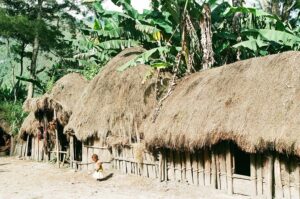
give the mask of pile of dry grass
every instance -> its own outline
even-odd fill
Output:
[[[233,141],[244,150],[248,152],[254,152],[268,150],[275,150],[281,153],[292,153],[300,155],[300,68],[300,52],[288,52],[280,54],[259,58],[255,58],[196,73],[188,77],[178,84],[173,93],[165,102],[155,123],[148,122],[146,130],[146,143],[148,148],[165,147],[173,149],[189,150],[193,150],[211,146],[225,140],[229,140]]]
[[[144,82],[146,74],[150,71],[148,67],[144,65],[139,65],[128,69],[122,72],[116,71],[119,67],[132,59],[142,52],[143,52],[143,48],[130,48],[123,51],[109,62],[104,68],[89,84],[79,100],[80,102],[77,106],[65,130],[75,132],[76,137],[82,140],[85,140],[89,137],[96,136],[105,140],[109,137],[114,138],[110,140],[115,144],[118,139],[123,144],[130,143],[131,139],[138,137],[143,133],[143,121],[148,117],[156,102],[154,94],[154,79],[148,79]]]

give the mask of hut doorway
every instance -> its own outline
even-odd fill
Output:
[[[77,161],[82,161],[82,142],[80,141],[74,136],[74,159]]]
[[[250,176],[250,154],[243,151],[235,145],[233,146],[234,162],[234,173],[237,174],[246,176]]]

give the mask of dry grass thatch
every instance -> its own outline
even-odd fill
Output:
[[[142,123],[148,116],[155,105],[155,101],[153,89],[154,81],[153,79],[149,79],[142,83],[149,69],[147,66],[139,65],[128,69],[122,72],[118,72],[116,69],[136,56],[144,50],[140,48],[130,48],[123,51],[111,60],[97,76],[92,80],[83,93],[77,108],[74,112],[65,130],[75,132],[76,137],[82,140],[85,140],[89,137],[96,136],[105,139],[110,136],[114,138],[113,141],[119,140],[123,143],[130,142],[132,138],[137,137],[143,133]]]
[[[26,100],[23,107],[25,111],[30,112],[34,112],[36,117],[36,118],[40,119],[39,116],[46,113],[49,118],[53,118],[53,111],[55,110],[57,114],[57,118],[60,123],[64,126],[68,123],[68,121],[73,109],[76,108],[75,105],[87,84],[89,82],[80,75],[76,73],[72,73],[63,77],[55,83],[54,87],[52,88],[51,93],[46,94],[41,97]]]
[[[26,137],[26,135],[31,135],[36,136],[38,132],[38,128],[40,127],[39,121],[35,119],[35,116],[33,112],[31,112],[24,120],[22,124],[18,135],[20,136],[18,137],[24,140]]]
[[[255,58],[196,73],[188,77],[178,84],[173,93],[165,102],[161,111],[155,123],[148,122],[145,138],[148,148],[165,147],[175,149],[193,150],[211,146],[225,140],[233,141],[244,150],[250,153],[267,150],[275,150],[281,153],[295,154],[300,155],[300,52],[287,52],[281,54],[273,55],[260,58]]]

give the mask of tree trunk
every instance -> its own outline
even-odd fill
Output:
[[[203,51],[202,66],[203,64],[202,69],[205,70],[211,68],[213,65],[215,60],[214,59],[214,54],[212,46],[212,40],[211,21],[211,13],[209,5],[205,4],[203,5],[202,16],[200,20],[201,38],[201,43]]]
[[[40,44],[39,38],[39,34],[38,27],[37,28],[36,26],[35,38],[34,36],[32,55],[30,69],[30,78],[34,80],[36,80],[36,76],[37,60]],[[42,4],[43,0],[38,0],[37,10],[37,27],[38,25],[39,21],[41,20]],[[27,95],[27,99],[29,99],[33,97],[34,93],[34,84],[33,82],[29,82],[28,92]]]

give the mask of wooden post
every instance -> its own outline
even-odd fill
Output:
[[[267,180],[267,197],[268,199],[272,199],[273,197],[273,167],[274,169],[273,165],[274,160],[272,155],[270,154],[268,157],[268,162],[267,173],[268,171]]]
[[[197,162],[198,163],[197,153],[194,153],[192,156],[192,171],[193,183],[194,185],[198,185],[199,183],[199,174],[198,176],[199,170]]]
[[[296,192],[299,199],[300,199],[300,177],[299,174],[300,176],[299,169],[300,171],[299,167],[299,164],[296,164],[295,173],[295,182]]]
[[[291,173],[290,170],[291,172],[290,166],[291,168],[291,162],[287,162],[288,169],[287,167],[288,171],[288,178],[287,185],[288,189],[287,190],[288,192],[286,193],[288,193],[286,198],[289,199],[291,199],[291,191],[290,180],[291,182],[290,177]]]
[[[170,166],[168,174],[169,172],[170,174],[170,180],[172,175],[173,175],[173,180],[176,181],[176,175],[175,177],[176,173],[175,168],[175,163],[173,155],[173,150],[171,150],[169,151],[170,157]]]
[[[10,139],[10,145],[11,143],[10,148],[10,156],[13,156],[14,154],[14,147],[15,149],[14,145],[15,147],[14,138],[12,135]]]
[[[75,160],[74,156],[75,158],[74,149],[74,136],[72,135],[70,135],[70,144],[69,142],[70,153],[71,167],[72,169],[73,167],[73,161]]]
[[[204,149],[204,154],[205,170],[205,186],[211,185],[211,160],[209,152],[207,149]]]
[[[200,186],[204,186],[205,184],[205,174],[204,165],[204,161],[203,152],[199,152],[198,159],[198,166],[199,184]]]
[[[55,108],[54,111],[54,120],[56,123],[55,129],[56,139],[56,149],[57,163],[58,168],[60,167],[59,152],[59,140],[58,136],[57,123],[57,116]],[[45,119],[45,116],[44,117]]]
[[[278,156],[278,154],[275,158],[274,165],[274,171],[275,185],[276,193],[277,193],[276,197],[281,198],[283,198],[283,189],[281,175],[280,160]]]
[[[159,157],[159,181],[162,182],[163,180],[163,167],[162,169],[163,165],[163,158],[162,153],[160,150]]]
[[[256,172],[256,167],[255,154],[250,154],[250,171],[252,184],[253,188],[252,197],[255,197],[257,194],[257,188],[256,183],[257,179]]]
[[[219,154],[215,154],[216,166],[216,170],[217,184],[217,189],[220,189],[221,191],[221,174],[220,159]]]
[[[262,158],[261,154],[257,154],[256,169],[257,167],[256,171],[257,169],[257,194],[260,196],[264,195],[263,194],[263,174],[262,176],[263,166]]]
[[[217,176],[216,161],[216,155],[214,151],[212,149],[211,152],[211,156],[212,154],[211,159],[212,159],[211,170],[211,176],[212,174],[211,183],[212,188],[217,189]]]
[[[29,140],[30,136],[28,134],[27,138],[25,152],[25,156],[23,156],[27,159],[28,154]]]
[[[230,148],[230,146],[228,143],[228,148],[226,152],[226,163],[227,179],[227,193],[231,195],[233,194],[233,186],[232,169],[232,156]]]
[[[184,152],[180,152],[180,158],[181,172],[181,182],[186,182],[186,165]]]
[[[187,175],[186,173],[187,181],[189,184],[193,184],[193,173],[191,159],[191,155],[189,151],[187,152],[186,153],[186,169]]]

